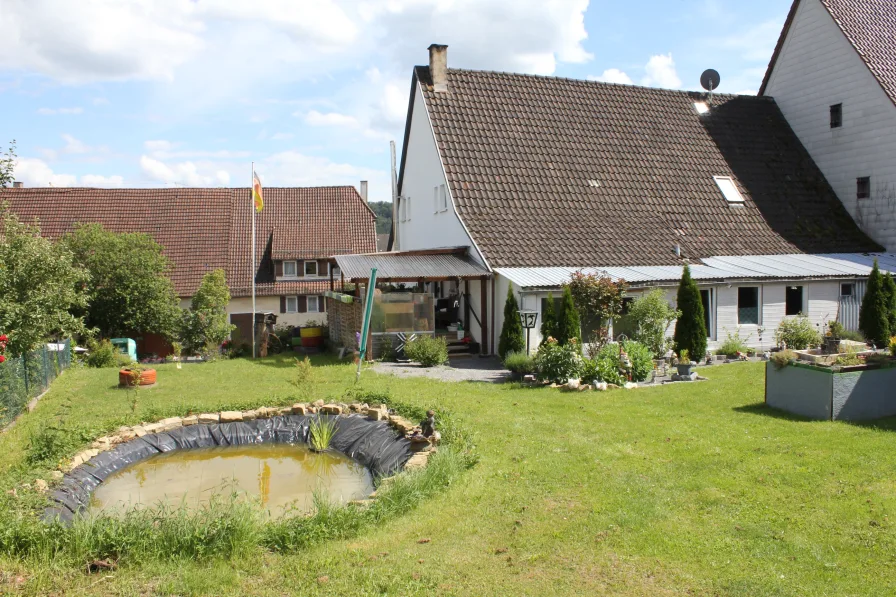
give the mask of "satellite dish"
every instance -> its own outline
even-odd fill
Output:
[[[711,92],[717,88],[720,82],[720,75],[715,69],[707,69],[701,74],[700,79],[701,86],[706,90]]]

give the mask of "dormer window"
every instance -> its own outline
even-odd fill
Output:
[[[295,261],[283,261],[283,277],[296,277],[297,273],[297,265]]]
[[[830,107],[830,128],[838,128],[842,127],[842,103],[838,104],[832,105]]]
[[[743,204],[744,200],[732,178],[728,176],[713,176],[714,180],[725,198],[729,204]]]
[[[318,276],[318,263],[315,259],[315,261],[304,261],[304,276]]]

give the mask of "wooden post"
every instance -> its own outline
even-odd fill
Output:
[[[334,291],[334,283],[333,268],[334,262],[330,261],[332,262],[329,262],[329,288],[331,292]]]
[[[424,292],[425,284],[425,279],[421,277],[422,278],[419,278],[417,283],[418,287],[418,291],[419,293],[423,293]]]
[[[481,294],[481,336],[482,334],[480,349],[483,356],[489,354],[488,315],[488,298],[487,277],[484,276],[480,278]]]

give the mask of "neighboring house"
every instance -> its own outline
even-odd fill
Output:
[[[794,0],[759,93],[774,98],[785,117],[837,194],[843,204],[862,229],[890,251],[896,251],[896,2],[892,0]]]
[[[98,223],[115,232],[147,232],[161,245],[174,266],[170,274],[183,308],[187,308],[205,273],[219,268],[224,269],[232,298],[227,308],[233,322],[240,323],[238,315],[243,314],[248,331],[252,309],[251,288],[252,284],[251,241],[252,204],[249,188],[174,188],[150,189],[42,188],[11,188],[0,191],[0,196],[22,220],[38,219],[44,236],[57,238],[73,230],[77,223]],[[331,275],[338,281],[339,273],[331,268],[333,254],[374,252],[376,246],[375,216],[354,186],[303,188],[264,188],[264,210],[256,215],[256,312],[272,312],[278,316],[278,324],[299,325],[311,320],[326,322],[322,293],[330,288]]]
[[[548,292],[559,298],[560,287],[576,269],[605,272],[631,282],[630,297],[652,287],[665,287],[672,302],[683,263],[690,262],[703,291],[711,347],[731,333],[749,339],[750,344],[769,346],[782,318],[804,312],[817,325],[840,317],[848,327],[856,328],[858,304],[871,261],[867,253],[883,250],[857,227],[770,97],[715,95],[710,106],[706,94],[540,76],[447,69],[447,46],[430,47],[430,66],[414,68],[399,179],[399,198],[392,250],[409,251],[468,246],[469,256],[492,272],[491,281],[474,280],[464,298],[478,314],[481,283],[489,284],[488,325],[472,325],[469,331],[493,353],[503,322],[502,308],[509,285],[518,295],[523,309],[541,313]],[[896,270],[896,257],[883,256],[886,265]],[[533,347],[541,340],[537,329],[532,334]]]

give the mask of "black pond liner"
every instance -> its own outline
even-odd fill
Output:
[[[178,450],[223,446],[271,443],[308,444],[310,422],[318,416],[287,415],[241,422],[210,424],[199,424],[148,435],[120,444],[108,451],[99,454],[64,476],[59,487],[51,495],[52,505],[44,511],[43,520],[50,522],[57,519],[68,523],[78,514],[87,510],[93,491],[112,474],[134,463],[156,454]],[[320,416],[335,421],[335,430],[329,447],[346,455],[367,468],[375,478],[391,476],[401,469],[412,455],[411,442],[397,435],[386,421],[373,421],[361,415],[343,416]]]

